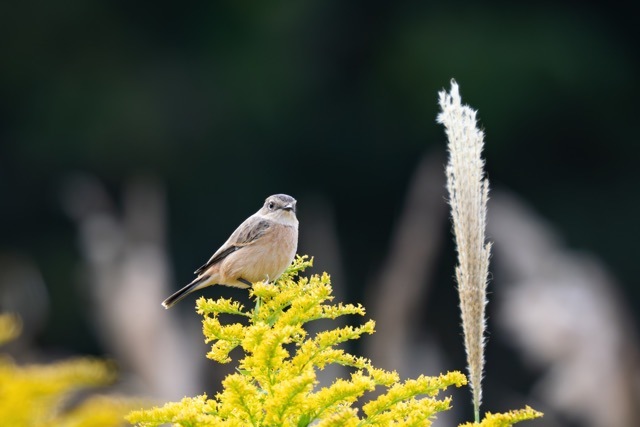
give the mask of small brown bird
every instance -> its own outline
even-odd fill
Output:
[[[167,309],[194,291],[217,284],[241,288],[249,288],[253,282],[276,280],[291,263],[296,253],[298,240],[298,221],[296,217],[296,201],[293,197],[283,194],[277,194],[267,198],[262,208],[243,222],[205,264],[195,271],[196,279],[166,299],[162,304]]]

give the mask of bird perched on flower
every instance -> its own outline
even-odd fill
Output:
[[[283,194],[277,194],[268,197],[261,209],[247,219],[233,232],[229,238],[213,255],[209,261],[195,271],[197,277],[190,283],[166,299],[162,304],[167,309],[194,291],[217,284],[241,288],[249,288],[253,282],[276,280],[291,263],[296,253],[298,240],[298,221],[296,217],[296,201],[293,197]]]

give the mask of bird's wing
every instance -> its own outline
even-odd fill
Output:
[[[217,250],[207,262],[195,271],[195,275],[199,275],[234,252],[245,246],[253,244],[261,237],[271,229],[272,222],[256,216],[251,216],[240,225],[229,238],[225,244]]]

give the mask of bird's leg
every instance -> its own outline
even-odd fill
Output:
[[[256,298],[256,305],[254,310],[254,314],[258,314],[261,303],[261,299],[258,295]],[[236,279],[240,282],[248,286],[248,287],[252,287],[253,286],[252,282],[240,277],[240,278]]]

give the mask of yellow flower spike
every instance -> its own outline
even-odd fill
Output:
[[[147,410],[140,410],[132,411],[126,418],[127,421],[133,424],[146,427],[153,427],[168,423],[199,426],[220,425],[222,420],[216,413],[216,406],[212,405],[212,401],[207,399],[207,395],[203,394],[194,398],[184,398],[179,402],[169,403],[161,407],[157,407]]]
[[[223,384],[224,390],[218,397],[221,409],[219,415],[224,418],[233,418],[256,426],[261,416],[262,397],[259,389],[252,383],[250,378],[246,376],[238,374],[231,374],[224,379]]]
[[[346,403],[350,404],[356,402],[365,392],[374,390],[377,381],[359,371],[353,373],[350,380],[338,379],[331,385],[322,389],[316,393],[310,396],[311,402],[311,407],[314,408],[312,414],[312,418],[317,419],[328,413],[330,414],[336,412]]]
[[[262,338],[260,345],[255,348],[253,352],[253,356],[257,362],[262,364],[268,369],[278,368],[283,362],[285,358],[289,357],[289,352],[282,346],[291,342],[291,335],[299,330],[293,326],[286,326],[277,330],[273,329],[269,329]]]
[[[318,304],[327,299],[322,296],[312,293],[308,293],[291,304],[287,311],[282,313],[278,318],[275,324],[276,326],[280,325],[297,324],[301,324],[320,318],[322,314],[322,307]]]
[[[206,354],[206,358],[217,361],[218,363],[225,364],[231,362],[232,359],[229,357],[229,353],[238,345],[228,342],[224,341],[218,341],[213,344],[210,351]]]
[[[363,410],[366,415],[370,417],[377,417],[384,412],[392,409],[397,403],[418,395],[436,396],[440,391],[452,385],[459,386],[466,384],[466,378],[459,371],[455,371],[435,377],[420,376],[417,380],[408,380],[403,383],[395,383],[387,392],[376,399],[364,405]]]
[[[101,398],[101,411],[90,411],[91,406],[96,403],[92,400],[87,400],[73,407],[67,412],[62,412],[61,407],[65,404],[70,393],[85,388],[107,385],[115,379],[114,369],[111,363],[88,358],[71,360],[45,365],[33,365],[19,366],[14,364],[7,358],[0,358],[0,417],[3,425],[14,426],[61,426],[110,425],[103,423],[105,420],[117,418],[121,420],[123,415],[132,409],[133,405],[123,399]]]
[[[388,387],[399,381],[399,375],[394,371],[390,372],[385,370],[373,367],[369,364],[366,368],[368,373],[377,385],[383,385]]]
[[[491,413],[486,413],[484,419],[478,423],[465,423],[460,425],[459,427],[509,427],[518,422],[539,418],[544,415],[540,412],[535,410],[528,406],[523,409],[510,411],[505,413],[499,413],[495,414]]]
[[[322,314],[321,318],[334,319],[341,316],[349,314],[353,315],[357,314],[363,316],[365,315],[365,311],[364,307],[359,304],[357,305],[348,304],[344,305],[340,303],[336,305],[322,305]]]
[[[115,378],[114,367],[112,363],[91,358],[80,358],[44,365],[31,365],[19,366],[8,357],[0,355],[0,422],[3,426],[40,427],[113,427],[122,425],[123,416],[135,407],[140,405],[140,401],[113,396],[92,396],[70,405],[69,396],[75,396],[80,389],[109,385]],[[22,328],[18,315],[0,315],[0,341],[5,342],[16,337]]]
[[[370,320],[364,324],[358,327],[347,326],[328,331],[318,333],[314,339],[319,348],[328,348],[347,341],[357,339],[362,335],[366,333],[371,334],[374,332],[375,324],[374,320]]]
[[[285,271],[281,279],[286,280],[291,280],[306,269],[313,266],[313,257],[310,258],[308,255],[297,255],[293,262]]]
[[[251,297],[259,297],[263,298],[264,302],[268,301],[272,299],[279,294],[279,290],[275,288],[273,284],[268,283],[264,282],[256,282],[250,290],[249,293]]]
[[[265,414],[264,425],[285,425],[291,423],[295,424],[302,415],[308,411],[308,394],[312,391],[316,378],[314,370],[308,370],[301,375],[291,376],[287,380],[283,380],[275,384],[271,393],[266,396],[263,408]]]
[[[360,419],[357,415],[356,409],[346,406],[342,406],[334,412],[329,415],[321,420],[315,427],[357,427],[360,423]]]
[[[231,341],[240,343],[244,335],[244,325],[237,323],[226,325],[222,325],[217,318],[212,317],[203,319],[203,332],[207,338],[204,342],[208,343],[215,340]]]
[[[322,350],[313,360],[313,365],[317,366],[319,369],[323,369],[327,365],[332,363],[345,366],[361,369],[367,365],[368,361],[367,359],[355,356],[348,353],[341,349],[327,348],[329,349]]]
[[[229,325],[222,325],[217,317],[206,317],[203,321],[203,332],[206,336],[205,343],[215,341],[211,348],[211,352],[207,353],[207,357],[220,363],[227,363],[231,361],[229,354],[233,349],[240,345],[244,337],[244,326],[240,324],[236,323]]]
[[[265,336],[267,334],[271,331],[271,327],[267,324],[261,323],[250,325],[244,328],[244,336],[242,342],[242,346],[245,352],[253,353],[261,346]]]
[[[217,300],[206,299],[202,296],[196,300],[196,310],[199,315],[210,314],[214,315],[225,314],[234,314],[248,317],[251,315],[244,311],[244,306],[239,302],[229,299],[221,298]]]
[[[359,327],[355,328],[349,326],[345,327],[318,333],[313,340],[309,340],[303,343],[292,360],[294,366],[302,367],[312,363],[322,368],[329,363],[338,363],[344,365],[357,367],[363,367],[364,365],[358,366],[357,359],[350,355],[346,354],[341,349],[333,349],[332,347],[345,341],[358,339],[364,333],[373,333],[374,322],[370,321]]]

